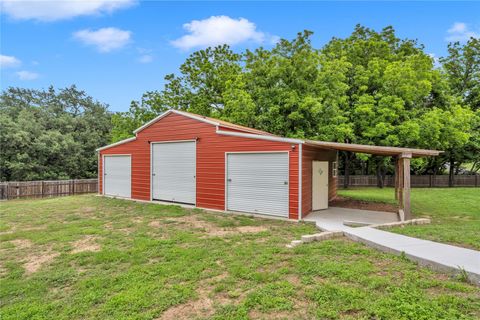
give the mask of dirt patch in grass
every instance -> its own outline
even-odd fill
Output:
[[[18,231],[24,232],[29,231],[37,231],[46,230],[47,227],[46,226],[34,227],[24,226],[26,227],[19,227],[21,228],[13,227],[9,229],[10,230],[0,232],[0,235],[12,234]]]
[[[17,239],[10,241],[10,242],[15,245],[16,248],[20,249],[24,249],[28,248],[32,246],[32,242],[30,240],[26,239]]]
[[[58,256],[59,254],[58,252],[54,252],[49,249],[49,250],[46,251],[42,253],[38,253],[33,255],[28,256],[27,261],[24,265],[27,274],[31,274],[37,272],[42,266],[47,264],[51,262],[54,258]]]
[[[73,248],[74,248],[71,253],[73,254],[77,253],[90,251],[91,252],[95,252],[100,250],[100,245],[96,242],[97,238],[93,236],[89,235],[73,243]]]
[[[94,207],[83,207],[81,210],[82,213],[94,213],[96,210],[96,208]]]
[[[135,217],[132,219],[132,223],[133,222],[137,224],[141,223],[145,220],[141,217]]]
[[[198,298],[172,307],[168,309],[157,319],[164,320],[189,319],[200,317],[208,317],[213,315],[214,311],[214,304],[223,304],[227,301],[218,297],[211,297],[214,288],[214,284],[228,276],[227,272],[217,276],[210,278],[201,280],[198,284],[197,294]]]
[[[161,222],[156,220],[154,221],[149,222],[148,226],[155,228],[159,228],[161,226]]]
[[[218,236],[220,237],[237,234],[253,233],[257,233],[269,230],[268,228],[263,226],[250,226],[228,227],[220,227],[214,224],[200,219],[195,215],[189,215],[173,219],[175,222],[185,224],[187,225],[187,228],[195,229],[203,231],[208,236]]]
[[[357,200],[339,196],[330,202],[329,201],[329,206],[336,207],[348,208],[366,210],[376,211],[393,212],[398,212],[398,208],[394,205],[386,203],[376,202],[370,202],[361,200]]]
[[[240,233],[256,233],[263,232],[268,230],[269,229],[263,226],[242,226],[234,229],[234,231],[238,231]]]

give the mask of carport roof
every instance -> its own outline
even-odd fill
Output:
[[[359,153],[363,153],[386,156],[398,156],[404,154],[409,154],[413,157],[437,156],[444,151],[441,151],[424,149],[406,148],[398,147],[376,146],[372,145],[352,144],[346,143],[330,142],[311,140],[305,140],[304,142],[305,144],[323,149],[347,151]]]

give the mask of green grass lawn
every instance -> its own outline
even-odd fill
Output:
[[[429,217],[433,222],[429,225],[408,226],[401,228],[388,229],[392,231],[403,234],[436,241],[443,242],[480,250],[480,188],[413,188],[411,194],[411,204],[414,217]],[[359,189],[338,190],[338,194],[342,196],[362,200],[391,203],[395,203],[393,188],[386,188],[382,189],[374,188],[357,188]]]
[[[480,315],[480,293],[478,288],[464,282],[419,266],[403,258],[380,252],[344,239],[318,242],[289,249],[284,246],[301,235],[317,232],[312,225],[185,209],[179,207],[140,203],[90,196],[76,196],[38,200],[0,202],[0,279],[1,319],[194,319],[198,318],[223,319],[313,319],[478,319]]]

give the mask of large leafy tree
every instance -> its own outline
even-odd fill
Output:
[[[128,136],[135,126],[170,108],[185,110],[253,127],[284,136],[378,145],[437,148],[449,151],[440,159],[414,162],[413,167],[417,172],[438,171],[447,163],[459,164],[469,146],[473,149],[479,144],[472,144],[473,126],[478,123],[470,110],[476,110],[475,103],[478,84],[478,43],[472,40],[467,47],[450,45],[450,58],[443,60],[445,71],[435,67],[432,59],[416,41],[397,37],[392,26],[377,31],[358,25],[349,37],[342,39],[334,38],[319,50],[313,47],[311,41],[312,32],[306,31],[300,33],[292,40],[281,39],[272,49],[261,48],[236,54],[226,45],[194,52],[181,66],[178,75],[167,75],[164,90],[146,93],[140,102],[133,102],[129,112],[115,116],[114,138],[119,139]],[[362,164],[366,172],[375,168],[381,185],[384,174],[393,168],[391,159],[364,155],[356,156],[346,153],[343,160],[347,175],[351,163]],[[435,131],[437,125],[444,126],[445,134],[453,130],[447,140],[438,141],[424,135],[423,130]],[[434,118],[440,114],[443,122],[427,121],[430,115]]]
[[[25,180],[48,179],[84,178],[96,176],[97,166],[97,157],[95,149],[108,143],[110,136],[111,121],[107,106],[94,100],[73,86],[58,91],[50,87],[47,91],[32,90],[17,88],[9,88],[0,94],[0,143],[1,147],[0,162],[0,180]]]
[[[451,181],[454,170],[459,168],[461,164],[467,162],[471,163],[471,171],[476,172],[480,171],[480,121],[479,117],[480,105],[480,39],[476,38],[471,38],[467,43],[463,44],[456,42],[449,44],[448,49],[448,56],[441,58],[442,69],[448,80],[451,92],[458,100],[462,105],[477,113],[473,114],[469,114],[469,123],[471,124],[470,137],[461,150],[449,153],[449,162]]]
[[[344,142],[394,146],[418,146],[421,139],[420,128],[416,119],[433,107],[444,105],[445,96],[441,93],[444,85],[440,72],[434,69],[432,58],[423,52],[423,47],[412,40],[402,40],[396,37],[393,28],[387,27],[379,32],[358,25],[352,34],[344,39],[333,38],[321,51],[330,61],[345,60],[348,64],[345,83],[349,87],[345,95],[346,100],[340,111],[352,126],[352,134]],[[390,159],[383,157],[370,157],[362,154],[359,158],[370,164],[364,167],[376,168],[379,186],[383,186],[383,177],[388,169],[392,167]],[[348,176],[353,154],[345,153],[343,159],[345,174]]]
[[[480,110],[480,39],[476,38],[471,38],[467,43],[462,45],[458,42],[450,43],[448,46],[448,56],[441,58],[440,60],[442,64],[443,70],[447,76],[452,92],[456,95],[461,98],[463,102],[473,110]]]

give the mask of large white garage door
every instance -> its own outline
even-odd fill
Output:
[[[235,153],[227,154],[227,210],[266,214],[285,217],[288,217],[289,193],[289,166],[288,153]]]
[[[172,201],[176,202],[194,204],[196,203],[196,142],[186,142],[153,143],[152,147],[152,198],[156,200]]]
[[[131,157],[122,155],[123,156],[104,156],[104,194],[107,195],[129,198],[131,197]]]

